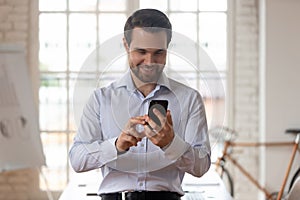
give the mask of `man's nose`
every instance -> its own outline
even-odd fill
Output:
[[[152,54],[148,53],[147,53],[144,58],[144,64],[149,65],[153,63],[154,63],[154,56]]]

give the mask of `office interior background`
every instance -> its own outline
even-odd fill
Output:
[[[38,112],[38,122],[42,144],[47,166],[40,167],[41,172],[35,168],[6,171],[0,171],[0,199],[47,199],[47,190],[57,199],[71,179],[85,176],[73,173],[68,161],[68,152],[76,131],[73,108],[73,97],[74,85],[83,63],[90,53],[94,51],[98,45],[121,33],[126,19],[135,10],[141,8],[156,8],[164,12],[169,16],[175,31],[184,35],[196,43],[205,50],[214,62],[217,72],[203,69],[195,70],[183,67],[190,65],[187,61],[172,54],[168,57],[168,61],[181,76],[190,81],[189,85],[201,91],[206,104],[208,121],[215,123],[209,124],[210,128],[216,125],[225,125],[238,131],[238,141],[291,141],[294,137],[283,134],[286,128],[300,128],[300,81],[299,77],[300,71],[300,31],[299,20],[300,0],[294,0],[95,0],[0,0],[0,44],[9,44],[20,45],[25,49],[26,63],[33,93],[33,100]],[[243,149],[234,156],[268,188],[275,191],[279,189],[289,157],[290,148],[277,148]],[[262,194],[243,176],[235,168],[230,169],[234,178],[236,195],[234,199],[264,199]],[[125,57],[121,57],[104,80],[109,82],[120,76],[127,70]],[[211,95],[204,93],[205,82],[223,82],[224,91]],[[89,84],[102,69],[96,67],[85,72],[81,79],[82,85]],[[297,155],[296,161],[297,165],[300,159]],[[292,172],[297,168],[293,167]]]

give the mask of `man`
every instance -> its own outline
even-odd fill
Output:
[[[204,105],[200,94],[195,90],[190,88],[167,77],[163,72],[166,63],[167,49],[172,37],[172,27],[166,15],[156,9],[144,9],[134,12],[128,19],[125,25],[123,42],[127,53],[130,70],[120,79],[107,87],[96,89],[90,98],[84,109],[79,128],[70,152],[70,158],[71,164],[76,172],[82,172],[94,169],[101,168],[103,179],[98,192],[102,199],[107,200],[123,199],[125,195],[127,200],[158,199],[178,200],[184,193],[181,186],[185,171],[186,172],[198,177],[202,176],[210,167],[210,149]],[[152,110],[158,118],[160,125],[147,115],[149,103],[152,99],[168,101],[168,109],[165,115],[157,109]]]

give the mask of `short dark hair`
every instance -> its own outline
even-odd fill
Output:
[[[161,31],[161,27],[165,32],[166,30],[167,38],[167,44],[168,46],[170,42],[172,37],[172,26],[167,16],[162,12],[158,10],[154,9],[141,9],[136,11],[127,19],[127,20],[124,27],[124,36],[128,45],[130,45],[131,41],[132,31],[135,27],[145,28],[145,31],[150,32]]]

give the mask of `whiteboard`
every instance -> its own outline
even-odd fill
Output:
[[[25,57],[24,51],[22,47],[15,45],[2,45],[0,47],[0,171],[12,170],[24,168],[38,167],[44,165],[45,161],[41,140],[39,135],[37,110],[35,109],[32,89]]]

